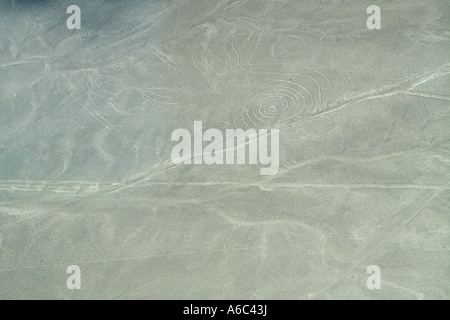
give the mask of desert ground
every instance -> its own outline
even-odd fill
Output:
[[[449,235],[450,225],[450,1],[375,1],[219,0],[123,1],[89,0],[23,1],[0,0],[0,299],[450,299]],[[203,128],[279,129],[279,169],[276,175],[262,176],[258,165],[174,164],[170,156],[174,146],[170,133],[179,128],[192,130],[194,121],[203,121]],[[80,268],[81,289],[69,289],[67,268],[73,264]],[[380,7],[381,29],[368,29],[369,5]],[[80,7],[81,28],[68,29],[69,5]],[[379,266],[381,288],[368,288],[368,266]]]

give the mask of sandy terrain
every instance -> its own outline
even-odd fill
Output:
[[[318,1],[250,0],[218,1],[196,0],[156,1],[40,1],[0,0],[0,299],[450,299],[449,237],[450,233],[450,1]],[[171,162],[171,133],[178,128],[192,129],[194,121],[203,121],[203,128],[279,128],[279,173],[263,177],[256,165],[176,165]],[[366,8],[373,3],[381,8],[381,30],[368,30]],[[66,8],[73,3],[81,7],[81,29],[68,30]],[[66,268],[76,264],[81,270],[81,290],[68,290]],[[369,265],[380,266],[381,290],[366,287]]]

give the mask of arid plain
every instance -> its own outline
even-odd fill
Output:
[[[152,1],[0,1],[0,299],[450,299],[449,237],[450,233],[450,1],[298,1],[252,0],[218,1],[196,0]],[[262,176],[258,165],[173,164],[171,132],[182,127],[192,131],[194,121],[203,121],[203,128],[279,129],[279,169],[276,175]],[[367,7],[374,4],[381,8],[381,29],[367,29]],[[66,285],[68,265],[80,266],[81,289],[70,290]],[[81,8],[81,28],[69,30],[67,6],[76,4]],[[375,265],[380,267],[381,289],[367,288],[367,267]]]

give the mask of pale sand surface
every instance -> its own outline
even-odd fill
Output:
[[[450,1],[216,1],[196,0],[162,1],[0,1],[0,298],[5,299],[388,299],[449,299],[450,171]],[[276,128],[280,130],[280,170],[275,176],[260,176],[259,165],[174,165],[171,161],[171,132],[179,127],[192,130],[193,122],[201,120],[204,128]],[[81,30],[66,29],[66,8],[73,3],[81,7]],[[381,30],[366,29],[367,7],[373,3],[381,7]],[[66,268],[73,263],[81,268],[81,290],[68,290]],[[366,267],[377,264],[381,270],[381,290],[368,290]]]

